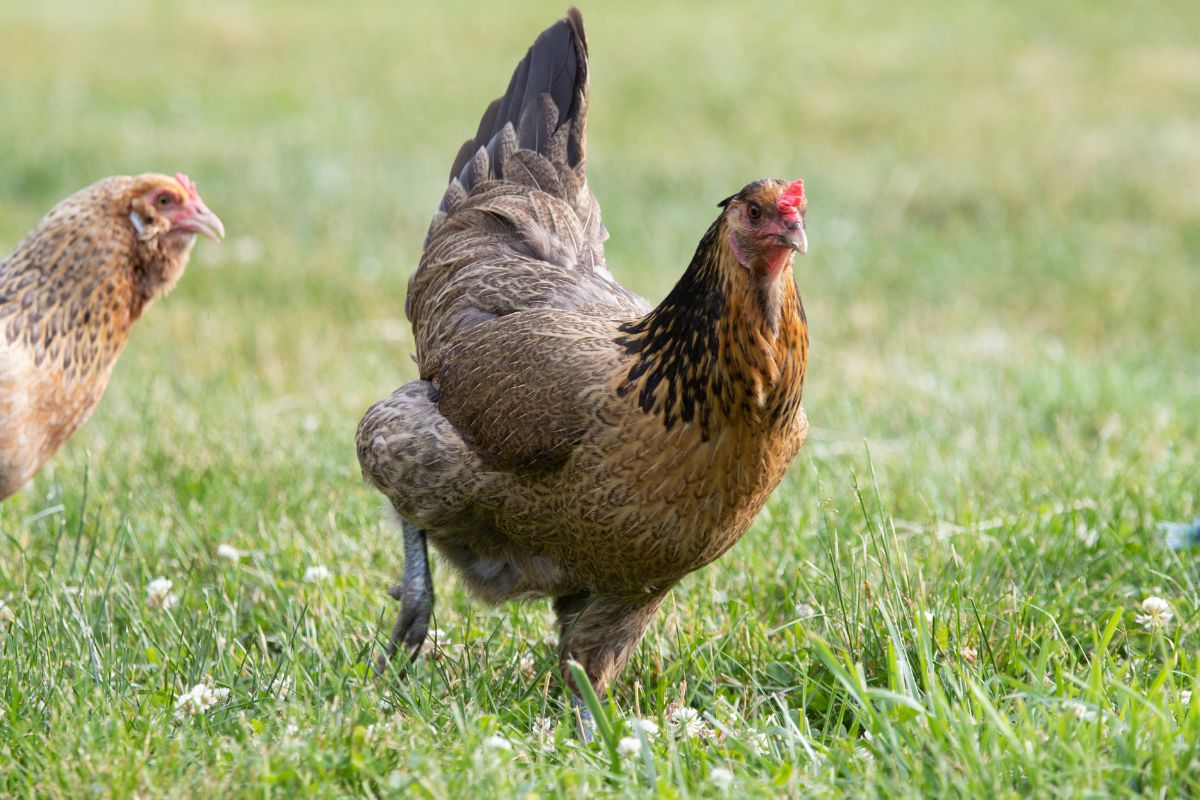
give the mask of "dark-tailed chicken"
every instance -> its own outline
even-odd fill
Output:
[[[78,192],[55,206],[0,264],[0,501],[20,489],[91,415],[100,400],[133,324],[155,300],[167,293],[183,274],[197,233],[219,241],[225,233],[220,219],[205,206],[192,182],[183,174],[108,177]]]
[[[357,432],[357,452],[366,479],[387,497],[403,527],[404,577],[390,592],[402,604],[386,657],[403,645],[415,658],[427,634],[432,601],[427,541],[457,570],[473,593],[488,602],[551,597],[558,620],[562,661],[574,659],[601,692],[623,667],[666,594],[681,578],[720,557],[743,535],[799,450],[808,426],[801,402],[808,347],[806,320],[793,280],[793,255],[807,251],[803,183],[758,179],[724,200],[677,285],[656,308],[615,283],[604,261],[605,228],[584,171],[589,62],[581,15],[575,8],[537,38],[503,94],[485,110],[476,134],[460,149],[406,296],[420,376],[368,410]]]

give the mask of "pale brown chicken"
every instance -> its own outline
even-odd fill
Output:
[[[504,96],[488,106],[474,138],[464,144],[451,170],[450,184],[430,227],[420,265],[410,278],[406,308],[414,329],[419,377],[369,409],[357,430],[358,455],[366,478],[387,497],[403,525],[404,579],[390,591],[402,604],[386,656],[403,644],[415,658],[427,633],[432,601],[426,539],[455,567],[475,594],[489,602],[549,596],[558,617],[562,660],[576,659],[600,692],[624,665],[665,595],[679,579],[718,558],[743,535],[801,446],[808,425],[801,404],[808,345],[806,321],[793,281],[792,256],[807,249],[802,182],[758,180],[725,200],[678,284],[655,309],[616,283],[605,266],[600,211],[585,178],[585,127],[588,99],[587,52],[581,15],[575,10],[540,35],[515,73]]]
[[[108,177],[78,192],[55,206],[0,264],[0,501],[20,489],[91,415],[101,398],[133,324],[154,301],[169,291],[183,274],[197,233],[218,241],[225,234],[221,220],[206,207],[192,182],[183,174]]]

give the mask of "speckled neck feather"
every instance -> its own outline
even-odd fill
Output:
[[[759,428],[787,418],[799,407],[807,358],[808,341],[806,320],[789,271],[766,282],[738,263],[731,249],[723,215],[708,229],[684,275],[660,305],[639,321],[623,325],[617,343],[636,358],[617,391],[622,397],[636,394],[638,404],[644,412],[660,414],[668,430],[678,422],[697,423],[705,440],[724,422],[740,418]]]

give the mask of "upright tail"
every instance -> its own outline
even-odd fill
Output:
[[[592,201],[585,182],[585,136],[588,93],[588,56],[582,16],[578,9],[571,6],[565,17],[541,33],[517,66],[504,95],[491,103],[483,113],[475,136],[462,144],[450,171],[450,181],[430,230],[430,236],[437,228],[441,217],[472,191],[480,183],[489,180],[509,181],[535,187],[559,197],[583,212]]]
[[[580,11],[571,7],[567,15],[539,35],[517,67],[504,95],[490,104],[481,119],[476,135],[461,147],[451,170],[449,184],[429,227],[420,264],[410,276],[405,310],[412,322],[422,374],[433,374],[434,353],[490,319],[535,308],[568,311],[603,308],[635,316],[645,303],[618,285],[605,267],[603,245],[608,235],[601,222],[600,207],[587,185],[585,169],[585,131],[588,96],[588,66],[586,41]]]

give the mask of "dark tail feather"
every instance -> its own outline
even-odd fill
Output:
[[[613,282],[604,265],[603,244],[608,235],[601,221],[600,208],[586,181],[585,134],[588,99],[588,57],[582,15],[572,7],[564,17],[541,33],[516,67],[504,95],[487,106],[473,138],[464,143],[455,159],[441,203],[430,224],[420,265],[410,278],[405,310],[415,327],[420,360],[436,342],[446,342],[484,319],[531,308],[574,309],[599,302],[638,312],[645,303]],[[520,265],[511,265],[493,281],[479,276],[516,256]],[[546,286],[563,286],[562,292],[547,294]]]
[[[517,148],[530,150],[548,159],[560,174],[581,169],[584,157],[587,92],[587,48],[582,16],[573,6],[563,18],[540,34],[514,72],[505,94],[490,104],[482,116],[476,135],[461,146],[450,172],[451,188],[443,199],[440,210],[445,211],[453,200],[470,192],[477,182],[491,178],[505,179],[505,163]],[[565,151],[560,152],[551,140],[566,125],[567,131]],[[513,130],[512,140],[506,133],[509,125]],[[486,154],[486,160],[479,157],[481,148]],[[488,174],[478,174],[485,167]]]

